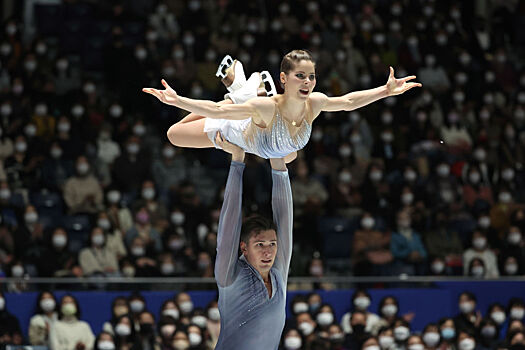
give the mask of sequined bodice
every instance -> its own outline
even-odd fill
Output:
[[[251,125],[247,130],[252,129],[250,133],[245,133],[246,151],[260,156],[264,158],[281,158],[293,152],[300,150],[308,143],[311,133],[311,126],[305,118],[299,126],[289,126],[292,128],[299,128],[294,136],[291,135],[287,123],[278,110],[271,124],[266,128],[261,128],[255,125]]]

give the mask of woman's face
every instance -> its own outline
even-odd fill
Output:
[[[110,334],[106,333],[102,333],[100,336],[99,340],[102,341],[109,341],[113,342],[113,340]]]
[[[454,328],[454,322],[450,319],[447,320],[442,324],[441,329],[448,328]]]
[[[309,97],[316,84],[315,66],[312,61],[302,60],[294,65],[296,66],[287,74],[281,71],[281,82],[284,84],[285,90],[290,96],[304,100]]]

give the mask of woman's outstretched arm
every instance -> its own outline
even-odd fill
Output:
[[[217,119],[244,120],[242,119],[253,118],[257,121],[264,120],[263,115],[273,115],[274,104],[270,98],[259,98],[250,100],[242,104],[221,104],[207,100],[200,100],[192,99],[180,96],[170,87],[163,78],[162,83],[166,90],[161,90],[150,88],[144,88],[142,91],[153,95],[158,98],[161,102],[186,110],[190,112],[210,118]]]
[[[318,111],[324,111],[328,112],[339,111],[351,111],[367,105],[380,99],[387,97],[401,94],[414,87],[421,87],[423,84],[408,81],[416,78],[416,76],[410,76],[398,79],[394,78],[394,71],[392,67],[390,67],[390,74],[387,83],[383,86],[371,89],[352,92],[339,97],[329,97],[321,93],[312,93],[311,97],[316,106]]]

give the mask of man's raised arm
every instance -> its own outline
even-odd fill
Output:
[[[216,143],[225,151],[232,154],[232,160],[224,194],[224,198],[221,210],[218,228],[217,243],[217,253],[215,265],[215,276],[217,283],[220,287],[225,287],[231,284],[235,280],[241,230],[242,222],[242,179],[244,168],[244,151],[240,148],[225,141],[218,134],[216,138]]]

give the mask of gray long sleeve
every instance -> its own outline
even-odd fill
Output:
[[[293,245],[293,238],[292,234],[293,226],[293,202],[290,181],[288,171],[282,171],[272,170],[273,185],[272,192],[272,204],[273,218],[277,228],[277,253],[274,265],[282,274],[285,287],[286,285],[291,258]]]
[[[215,277],[217,282],[220,287],[225,287],[230,285],[235,280],[241,230],[242,222],[242,177],[245,166],[244,163],[232,161],[225,189],[218,227],[217,248],[217,253],[215,265]]]

